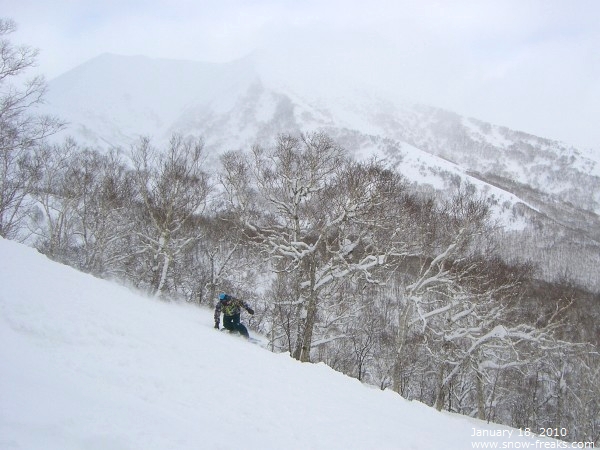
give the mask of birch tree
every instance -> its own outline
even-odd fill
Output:
[[[149,138],[142,138],[133,150],[134,179],[137,187],[140,203],[137,232],[138,246],[136,251],[146,256],[151,276],[149,283],[151,291],[159,297],[166,287],[173,265],[184,250],[200,238],[203,230],[190,228],[194,216],[203,213],[210,192],[209,175],[203,170],[204,158],[204,143],[199,139],[185,138],[175,134],[170,140],[168,147],[163,154],[151,146]]]
[[[223,158],[224,174],[222,179],[232,205],[236,208],[245,228],[273,264],[273,270],[286,278],[289,288],[284,305],[295,310],[293,321],[295,328],[292,356],[302,361],[309,361],[319,311],[328,297],[332,296],[338,281],[351,277],[360,277],[373,282],[373,268],[385,263],[388,253],[381,247],[375,230],[383,224],[379,217],[385,210],[386,197],[398,194],[402,185],[401,178],[375,164],[350,163],[342,149],[323,133],[299,136],[281,135],[272,149],[254,147],[251,155],[229,154]],[[393,241],[393,236],[388,236],[388,242]]]
[[[35,65],[38,51],[27,46],[16,46],[6,37],[16,30],[16,25],[12,20],[0,18],[0,236],[7,238],[16,237],[30,206],[27,201],[33,183],[38,175],[32,162],[32,150],[47,137],[60,129],[63,125],[57,118],[35,114],[35,108],[42,102],[46,87],[43,76],[36,76],[20,84],[16,82],[26,71]]]
[[[255,288],[260,278],[261,266],[255,253],[233,218],[219,211],[212,210],[207,217],[200,218],[191,226],[203,230],[203,237],[192,246],[184,255],[181,266],[176,275],[178,291],[182,292],[189,301],[211,305],[217,297],[218,292],[235,292],[242,298],[246,298]],[[258,311],[256,305],[254,309]]]
[[[468,265],[454,265],[454,262],[465,258],[468,250],[476,236],[481,234],[485,226],[489,211],[486,205],[478,199],[469,198],[470,194],[459,192],[452,200],[434,209],[432,204],[427,204],[425,219],[415,222],[415,227],[421,226],[420,233],[426,240],[421,239],[420,248],[422,264],[416,275],[408,274],[403,293],[399,298],[396,344],[396,360],[393,371],[393,389],[399,392],[405,356],[405,346],[411,330],[418,322],[424,331],[430,318],[460,307],[465,296],[460,281],[469,277],[473,267]]]
[[[36,149],[32,160],[38,174],[32,181],[29,195],[36,201],[36,213],[29,226],[30,231],[36,238],[36,245],[43,253],[56,260],[63,262],[72,262],[71,252],[75,245],[76,224],[75,215],[76,206],[79,200],[77,193],[73,190],[67,176],[68,171],[77,150],[76,145],[73,141],[67,141],[63,145],[41,146]]]
[[[410,334],[422,335],[426,350],[436,364],[435,405],[438,409],[451,404],[451,394],[462,403],[469,392],[476,391],[475,400],[468,400],[480,418],[485,418],[485,384],[490,383],[489,372],[512,370],[536,363],[547,350],[557,350],[566,344],[556,340],[553,331],[557,325],[554,318],[562,316],[560,310],[543,325],[518,320],[514,302],[524,275],[522,268],[517,268],[508,276],[501,276],[503,266],[498,260],[478,254],[483,242],[480,238],[487,230],[487,208],[484,203],[460,193],[440,211],[441,227],[437,255],[427,259],[415,280],[405,286],[404,305],[399,311],[396,366],[394,370],[394,389],[399,390],[407,340]]]
[[[77,259],[76,264],[82,270],[104,277],[108,276],[126,278],[125,267],[132,258],[131,247],[131,235],[134,229],[128,213],[133,206],[134,189],[132,177],[120,155],[112,150],[104,154],[87,149],[76,153],[70,162],[66,174],[66,181],[72,194],[77,200],[74,212],[74,220],[76,220]]]

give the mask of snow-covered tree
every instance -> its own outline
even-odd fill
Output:
[[[77,205],[80,199],[78,193],[68,179],[67,173],[76,156],[77,147],[74,141],[67,141],[61,145],[47,145],[37,147],[33,154],[32,160],[36,168],[37,176],[33,179],[29,195],[35,202],[35,212],[29,225],[30,233],[36,237],[36,246],[45,254],[52,258],[62,262],[73,261],[71,250],[76,246],[76,224],[75,213]]]
[[[56,118],[35,114],[35,108],[42,102],[46,87],[43,76],[36,76],[22,84],[18,83],[24,73],[35,65],[38,51],[27,46],[16,46],[6,37],[16,30],[16,25],[12,20],[0,18],[0,236],[7,238],[15,238],[28,212],[28,195],[37,176],[36,168],[32,161],[32,149],[47,137],[60,129],[62,125]]]
[[[213,304],[217,297],[218,292],[234,292],[237,297],[249,300],[248,295],[252,296],[254,290],[261,279],[261,265],[252,246],[250,246],[242,231],[236,225],[236,221],[221,212],[213,209],[208,211],[206,216],[196,220],[192,226],[203,231],[203,236],[182,255],[182,260],[174,276],[176,290],[189,300],[201,304]],[[261,316],[257,313],[256,318]],[[258,311],[258,307],[253,308]]]
[[[389,224],[381,219],[386,213],[386,200],[398,195],[402,188],[401,178],[375,163],[361,164],[349,161],[343,150],[324,133],[298,136],[280,135],[273,149],[254,147],[251,155],[231,153],[223,157],[224,174],[222,178],[225,189],[245,228],[273,263],[273,268],[289,287],[284,298],[278,298],[274,309],[289,308],[286,333],[292,342],[293,356],[302,361],[309,361],[311,350],[315,344],[313,337],[319,311],[327,300],[333,296],[339,281],[351,277],[360,277],[373,282],[373,269],[385,263],[393,248],[394,233],[387,234],[384,247],[377,229]]]
[[[70,163],[66,175],[66,181],[72,196],[77,198],[74,214],[76,222],[76,243],[77,265],[80,269],[101,276],[126,277],[125,267],[133,257],[131,250],[133,223],[128,218],[128,212],[133,204],[134,189],[132,177],[120,155],[113,150],[103,154],[97,151],[87,149],[77,153]]]
[[[182,252],[202,236],[202,230],[192,227],[194,216],[201,214],[204,210],[211,189],[208,175],[204,170],[204,145],[202,140],[173,135],[165,152],[161,152],[152,146],[148,138],[143,138],[133,147],[132,157],[134,168],[134,179],[139,197],[140,207],[136,209],[137,214],[135,231],[138,241],[137,248],[133,251],[145,255],[150,277],[148,282],[153,293],[159,297],[167,285],[172,267]]]

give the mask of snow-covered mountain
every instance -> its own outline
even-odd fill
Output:
[[[202,136],[213,156],[229,149],[248,148],[255,143],[270,143],[277,133],[321,130],[327,132],[358,158],[381,157],[393,165],[411,181],[437,192],[450,192],[461,182],[467,182],[491,199],[496,217],[509,233],[535,227],[556,241],[553,245],[531,248],[521,255],[506,255],[542,261],[549,256],[558,260],[563,252],[574,247],[585,254],[580,260],[583,267],[597,266],[600,252],[600,155],[561,143],[465,117],[447,111],[398,98],[394,95],[340,80],[321,79],[319,72],[295,73],[275,68],[258,55],[225,64],[213,64],[104,54],[51,81],[46,109],[71,123],[65,132],[88,144],[103,147],[117,146],[127,148],[141,135],[151,136],[158,145],[175,132]],[[552,268],[550,276],[560,272],[581,273],[581,267]],[[584,273],[584,283],[600,288],[600,281]]]
[[[514,448],[555,448],[568,444],[529,434],[524,431],[448,413],[440,413],[420,403],[407,401],[393,392],[368,387],[321,364],[302,364],[284,354],[274,354],[263,348],[213,329],[211,311],[194,306],[146,298],[121,286],[92,277],[47,259],[31,248],[0,238],[0,449],[78,450],[83,449],[191,449],[421,449]]]

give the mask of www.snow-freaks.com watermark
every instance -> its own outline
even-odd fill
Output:
[[[485,430],[474,428],[473,427],[471,437],[475,438],[471,442],[471,448],[490,449],[591,449],[595,448],[595,442],[569,442],[562,440],[542,440],[541,438],[565,439],[569,432],[565,429],[541,429],[539,434],[533,433],[529,428],[506,430],[508,429]],[[483,437],[506,438],[506,441],[497,440],[491,441],[477,439]]]

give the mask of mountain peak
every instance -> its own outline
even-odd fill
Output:
[[[451,191],[459,182],[473,185],[492,202],[496,217],[507,229],[525,229],[530,220],[517,205],[549,222],[548,226],[582,233],[582,239],[592,238],[590,258],[600,241],[600,158],[584,154],[562,143],[461,116],[449,111],[405,101],[352,81],[352,77],[337,80],[326,68],[299,68],[300,61],[285,67],[285,60],[275,64],[270,54],[254,53],[229,63],[211,63],[103,54],[49,83],[48,111],[72,123],[66,131],[88,145],[103,147],[128,147],[142,135],[151,137],[156,145],[162,146],[174,132],[203,137],[212,157],[231,149],[248,148],[255,143],[270,144],[278,133],[324,131],[358,157],[379,157],[386,160],[416,185],[427,185],[441,193]],[[590,269],[569,267],[571,273],[588,274]],[[588,264],[592,260],[580,257],[581,264]]]

